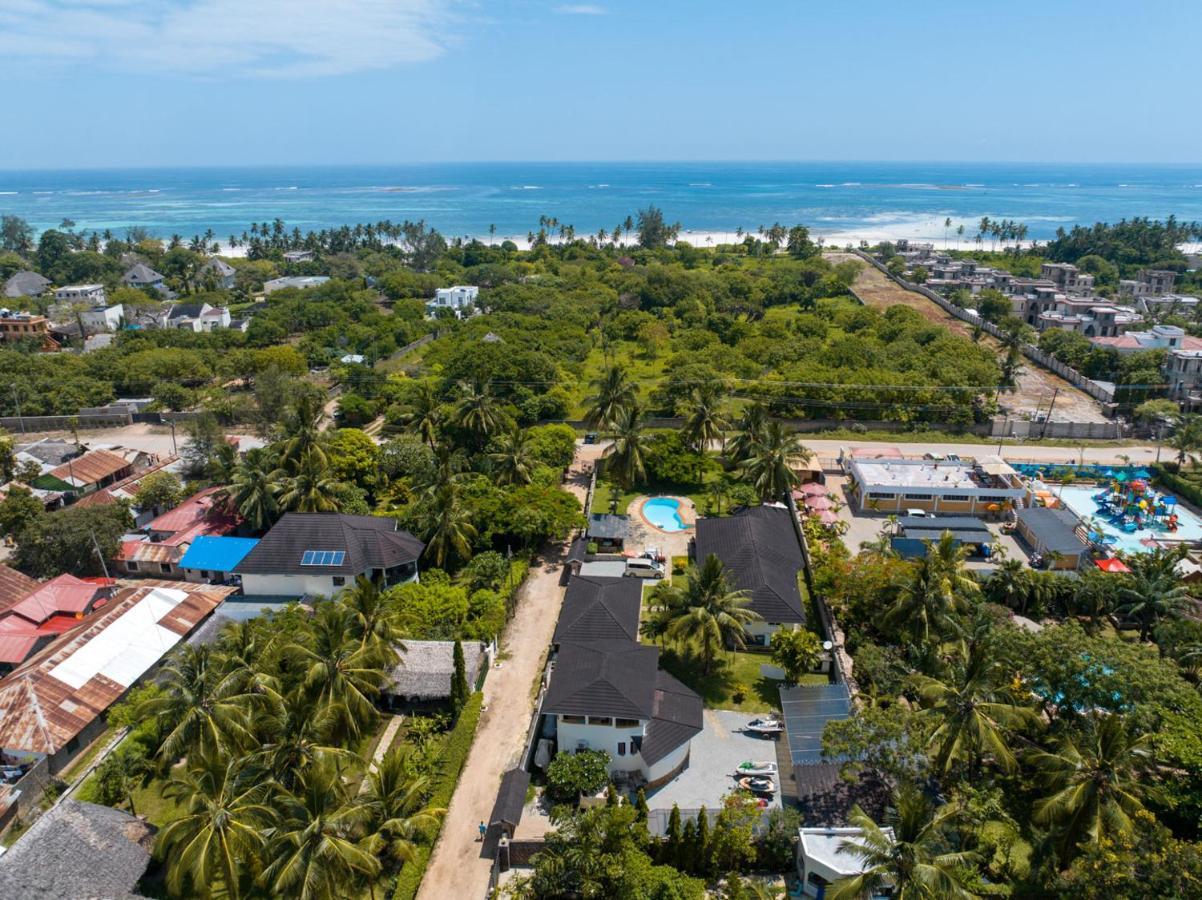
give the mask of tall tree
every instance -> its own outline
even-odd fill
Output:
[[[425,553],[441,568],[449,558],[456,556],[464,560],[470,558],[477,531],[470,521],[469,515],[460,498],[458,486],[452,482],[438,487],[430,493],[426,503],[425,532],[426,546]]]
[[[671,639],[696,646],[701,651],[704,673],[709,674],[715,656],[727,646],[742,648],[746,644],[745,629],[748,624],[761,620],[759,614],[748,608],[750,597],[747,591],[732,589],[722,562],[711,553],[701,564],[689,567],[683,586],[671,585],[657,600],[666,621],[665,634]]]
[[[462,380],[458,385],[459,399],[455,408],[455,424],[470,434],[482,445],[505,424],[505,415],[500,409],[489,383],[475,384]]]
[[[344,486],[332,476],[324,454],[317,445],[312,445],[298,457],[292,457],[285,467],[273,473],[272,478],[280,480],[278,503],[281,512],[337,512],[340,507],[336,492]]]
[[[632,403],[622,409],[613,424],[613,443],[604,451],[607,464],[618,482],[624,487],[629,488],[643,481],[646,477],[647,436],[645,432],[641,409],[637,403]]]
[[[496,449],[489,454],[489,460],[498,483],[505,485],[528,485],[532,480],[535,461],[528,431],[515,424],[510,433],[498,437],[495,442]]]
[[[705,454],[712,443],[725,443],[725,429],[729,426],[724,415],[721,388],[718,384],[708,384],[694,389],[685,405],[685,419],[682,431],[682,435],[687,443],[699,454]]]
[[[812,458],[812,452],[802,444],[800,437],[797,433],[788,431],[781,423],[773,421],[765,426],[760,440],[755,443],[750,456],[743,464],[743,471],[763,500],[780,502],[785,495],[801,483],[801,477],[795,466]]]
[[[268,451],[262,448],[252,448],[235,467],[232,483],[221,492],[223,498],[228,505],[241,516],[252,531],[265,532],[274,523],[280,512],[278,496],[279,484],[272,480],[272,468]]]
[[[909,635],[919,647],[926,648],[939,638],[953,634],[958,630],[958,616],[968,610],[968,598],[976,594],[980,588],[964,566],[967,551],[946,531],[938,542],[927,542],[927,554],[914,562],[905,581],[899,585],[894,603],[885,611],[882,621],[885,626],[898,629]]]
[[[415,773],[413,764],[402,748],[394,747],[383,756],[376,768],[368,773],[363,793],[363,799],[368,811],[368,836],[364,843],[365,847],[378,856],[385,856],[399,863],[411,863],[416,856],[418,835],[435,830],[445,814],[445,809],[429,806],[426,799],[432,790],[428,778]]]
[[[636,403],[637,397],[636,388],[625,369],[616,364],[608,367],[601,376],[593,381],[591,385],[595,392],[585,414],[585,422],[591,428],[606,430],[613,426],[621,417],[624,411]]]

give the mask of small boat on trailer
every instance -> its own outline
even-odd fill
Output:
[[[738,766],[735,773],[735,777],[741,778],[751,776],[776,776],[778,769],[776,762],[764,761],[745,761]]]

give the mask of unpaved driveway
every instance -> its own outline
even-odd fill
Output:
[[[1004,394],[1000,399],[1001,405],[1009,410],[1011,415],[1034,414],[1039,411],[1046,413],[1055,397],[1052,420],[1068,422],[1107,422],[1100,406],[1095,400],[1054,374],[1037,366],[1033,361],[1024,358],[1016,392]],[[854,293],[867,305],[883,309],[893,305],[902,304],[914,309],[930,321],[942,325],[963,336],[971,337],[972,330],[967,323],[949,314],[925,296],[905,289],[877,269],[853,254],[829,254],[827,258],[834,263],[851,260],[861,264],[861,270],[853,286]],[[988,335],[983,335],[979,341],[995,351],[999,357],[1005,355],[1000,343]]]
[[[536,559],[520,592],[516,613],[502,637],[501,646],[506,658],[489,672],[484,688],[484,709],[471,750],[448,810],[440,837],[419,891],[418,900],[478,900],[487,889],[492,858],[482,854],[483,845],[477,841],[479,821],[487,820],[496,799],[503,773],[518,763],[534,709],[533,687],[544,664],[564,593],[558,579],[567,548],[564,544]],[[567,485],[584,502],[589,477],[585,467],[600,454],[600,447],[579,447]]]

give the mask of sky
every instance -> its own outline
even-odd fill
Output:
[[[1202,162],[1202,125],[1197,90],[1197,40],[1202,31],[1202,4],[1193,0],[1013,0],[990,4],[947,0],[831,2],[808,0],[598,0],[594,4],[525,0],[0,0],[0,75],[7,115],[0,133],[0,169],[552,160],[912,160],[1100,162]]]

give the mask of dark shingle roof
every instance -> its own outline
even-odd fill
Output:
[[[605,716],[649,720],[655,715],[658,652],[656,648],[637,644],[624,640],[593,642],[587,644],[563,643],[556,658],[550,685],[544,700],[543,713],[554,714]]]
[[[13,274],[4,284],[4,297],[13,298],[27,296],[35,296],[44,293],[51,283],[49,279],[35,272],[29,271],[23,271]]]
[[[516,768],[506,772],[503,778],[496,802],[489,819],[489,825],[505,824],[514,829],[520,823],[526,800],[526,796],[530,781],[529,772]]]
[[[155,830],[143,821],[122,811],[99,805],[67,799],[44,814],[0,859],[0,897],[28,900],[62,900],[66,898],[109,898],[123,900],[137,896],[135,888],[150,862]]]
[[[611,539],[625,539],[629,532],[629,518],[624,515],[600,514],[591,514],[588,523],[587,533],[590,538]]]
[[[780,507],[758,506],[742,510],[731,516],[698,518],[696,525],[696,556],[699,564],[712,554],[721,560],[734,587],[748,592],[751,599],[749,606],[768,623],[805,623],[805,612],[796,577],[803,566],[800,548],[788,510]]]
[[[205,272],[211,270],[215,271],[219,276],[224,277],[235,274],[235,269],[228,263],[224,260],[216,257],[212,258],[201,267],[200,271]]]
[[[168,316],[170,320],[185,318],[198,318],[202,313],[204,304],[194,303],[188,304],[176,304],[170,310]]]
[[[699,696],[665,671],[658,670],[655,694],[655,714],[642,740],[640,751],[645,763],[651,765],[663,758],[701,732],[703,725],[703,704]]]
[[[332,513],[288,513],[276,523],[234,570],[238,574],[334,574],[355,576],[373,569],[385,569],[416,561],[425,545],[408,532],[398,528],[396,521],[390,518]],[[306,550],[345,551],[342,565],[317,567],[300,565]]]
[[[631,578],[611,578],[591,576],[576,576],[569,583],[553,638],[553,644],[565,641],[584,642],[599,640],[638,640],[638,625],[642,593],[642,580]]]
[[[123,276],[123,281],[129,284],[150,284],[161,282],[164,278],[164,276],[143,263],[137,263],[130,268]]]

